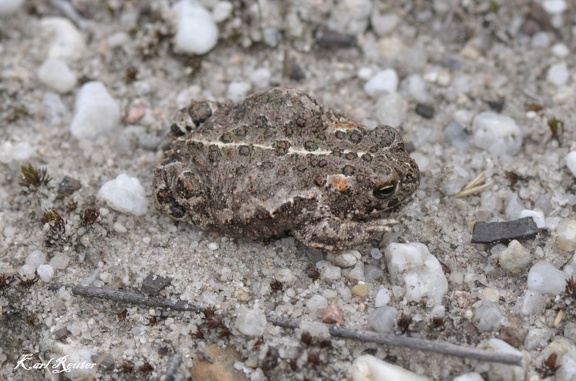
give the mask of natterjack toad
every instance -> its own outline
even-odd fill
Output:
[[[373,130],[368,130],[338,114],[325,109],[307,94],[291,89],[274,88],[250,96],[238,104],[208,102],[196,102],[178,112],[171,127],[173,141],[164,161],[156,170],[153,183],[154,201],[159,210],[177,220],[189,222],[204,228],[218,230],[229,236],[245,239],[259,239],[291,232],[295,238],[311,247],[329,250],[342,250],[353,247],[367,240],[373,233],[390,230],[391,221],[382,212],[399,205],[415,192],[419,184],[419,169],[404,148],[403,141],[396,130],[387,126],[379,126]]]

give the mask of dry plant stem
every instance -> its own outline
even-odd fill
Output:
[[[523,356],[519,355],[485,351],[444,342],[439,342],[389,334],[383,334],[370,331],[365,331],[335,326],[329,326],[330,334],[334,337],[357,340],[361,341],[420,350],[458,357],[471,359],[480,361],[493,362],[519,366],[523,367]],[[66,287],[76,295],[88,297],[92,297],[154,307],[168,308],[179,311],[186,311],[201,312],[205,309],[197,305],[180,301],[176,302],[161,298],[147,296],[140,293],[86,286],[51,283],[48,288],[52,290],[57,290],[62,287]],[[286,328],[296,329],[300,327],[301,321],[297,319],[283,318],[268,314],[267,321],[274,325]]]
[[[486,179],[486,171],[483,171],[462,188],[460,192],[452,196],[452,197],[456,198],[463,197],[483,192],[484,190],[489,189],[493,184],[492,180],[487,183],[483,183]]]
[[[335,326],[329,326],[330,334],[335,337],[351,339],[393,346],[397,346],[465,358],[489,362],[495,362],[512,365],[522,366],[523,356],[519,355],[491,352],[452,344],[444,342],[439,342],[389,334],[384,334]],[[274,325],[294,329],[300,327],[300,321],[296,319],[291,319],[268,315],[267,320]]]
[[[199,313],[203,311],[203,308],[183,301],[174,302],[164,298],[150,297],[141,293],[87,286],[73,285],[58,283],[51,283],[47,288],[54,291],[59,289],[64,286],[76,295],[87,297],[91,297],[110,300],[127,303],[131,303],[139,305],[144,305],[150,307],[169,308],[178,311],[191,311]]]
[[[60,10],[64,15],[72,21],[79,27],[82,29],[87,29],[91,27],[92,23],[91,21],[86,19],[79,15],[72,4],[67,0],[51,0],[51,5],[56,8]]]

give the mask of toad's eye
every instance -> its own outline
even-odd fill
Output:
[[[373,189],[373,194],[375,198],[380,199],[384,199],[394,194],[397,188],[397,182],[391,182],[393,183],[389,183],[377,186]]]

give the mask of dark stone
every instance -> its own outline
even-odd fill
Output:
[[[53,332],[57,340],[63,342],[70,336],[71,332],[65,327],[64,327]]]
[[[375,356],[377,352],[377,348],[367,348],[361,353],[366,354],[368,354],[374,356]]]
[[[160,293],[160,291],[166,287],[171,284],[172,278],[165,277],[167,278],[151,273],[142,281],[141,291],[147,295],[156,296]]]
[[[62,199],[73,194],[75,192],[81,188],[81,183],[77,180],[66,175],[63,180],[59,183],[57,191],[57,199]]]
[[[505,327],[500,330],[499,334],[499,338],[509,344],[515,348],[521,348],[522,345],[527,334],[527,329],[515,326]]]
[[[538,234],[538,229],[532,217],[526,217],[514,221],[498,222],[478,222],[474,225],[471,243],[507,243],[514,239],[519,240],[534,238]]]
[[[320,28],[315,36],[315,40],[316,44],[319,48],[326,49],[342,49],[355,48],[357,45],[356,37],[350,34],[346,34],[336,31],[325,28]]]
[[[490,108],[494,111],[498,113],[500,113],[503,111],[505,103],[505,101],[502,97],[501,99],[492,100],[488,100],[486,101]]]
[[[417,114],[426,119],[432,119],[434,116],[435,110],[434,112],[434,107],[430,105],[419,103],[416,106],[415,111]]]

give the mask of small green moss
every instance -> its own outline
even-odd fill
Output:
[[[35,189],[43,185],[47,185],[52,179],[48,175],[46,168],[37,168],[27,162],[21,165],[21,173],[22,175],[20,183],[21,186],[31,189]]]

